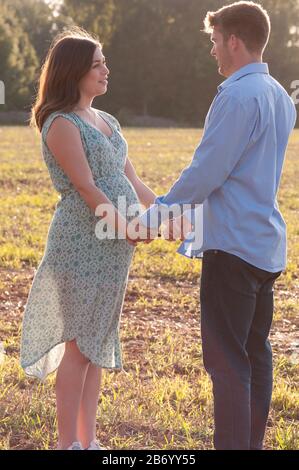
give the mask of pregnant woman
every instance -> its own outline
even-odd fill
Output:
[[[127,216],[126,210],[117,206],[119,196],[126,199],[127,206],[141,204],[148,208],[154,201],[156,196],[138,177],[127,155],[127,145],[117,120],[106,112],[91,107],[94,97],[106,94],[109,74],[100,42],[81,29],[76,28],[57,36],[51,46],[41,73],[38,96],[32,111],[32,123],[41,131],[43,156],[55,189],[61,194],[49,228],[44,255],[39,265],[30,290],[23,320],[21,347],[21,365],[27,375],[36,377],[43,381],[51,373],[57,369],[56,384],[56,396],[58,431],[57,449],[78,450],[87,449],[91,450],[102,449],[96,438],[96,414],[103,368],[122,369],[122,360],[119,333],[119,324],[129,269],[135,247],[134,243],[127,235],[127,224],[137,215]],[[113,217],[107,220],[123,238],[104,239],[96,236],[96,225],[99,220],[94,211],[101,204],[108,204],[113,211]]]

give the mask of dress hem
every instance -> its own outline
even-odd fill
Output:
[[[23,369],[26,376],[39,379],[41,382],[45,382],[46,379],[55,372],[56,372],[60,364],[62,359],[61,358],[60,362],[57,367],[56,367],[43,378],[39,376],[32,374],[28,373],[25,369],[31,367],[37,362],[50,352],[53,349],[57,346],[66,342],[76,340],[76,342],[77,346],[81,353],[82,354],[94,365],[102,369],[112,369],[116,371],[122,371],[124,370],[123,366],[110,366],[100,365],[92,361],[88,355],[84,352],[82,350],[78,343],[77,338],[78,337],[75,337],[71,339],[66,339],[55,344],[55,345],[51,346],[51,348],[45,352],[37,359],[34,362],[24,365],[21,363],[22,370]]]

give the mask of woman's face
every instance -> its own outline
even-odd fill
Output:
[[[107,90],[109,70],[106,65],[105,58],[100,47],[96,47],[93,57],[93,61],[90,70],[82,78],[79,83],[80,92],[85,94],[89,96],[99,96],[105,94]]]

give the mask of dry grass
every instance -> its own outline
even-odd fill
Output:
[[[122,338],[125,370],[121,372],[106,372],[98,412],[98,436],[103,443],[114,449],[211,449],[213,427],[211,385],[202,365],[199,324],[199,280],[201,264],[199,260],[188,260],[174,253],[178,245],[156,240],[150,245],[138,247],[133,261],[122,319]],[[25,376],[19,365],[19,355],[21,322],[28,293],[37,266],[42,256],[48,228],[57,199],[45,167],[41,160],[39,138],[30,129],[18,127],[0,127],[0,166],[1,170],[0,253],[1,266],[0,273],[1,302],[0,337],[7,353],[0,369],[0,449],[48,449],[56,446],[54,374],[43,384]],[[297,163],[299,148],[299,131],[294,134],[289,148],[279,198],[280,206],[288,224],[289,244],[289,264],[286,272],[277,282],[275,319],[272,332],[275,366],[275,383],[272,407],[266,439],[267,449],[299,449],[299,407],[298,384],[299,359],[298,308],[299,285],[298,276],[299,252],[299,237],[298,218],[299,212],[298,189],[299,170]],[[159,194],[163,194],[188,162],[200,137],[200,131],[193,129],[174,130],[138,129],[125,129],[131,157],[140,175]]]

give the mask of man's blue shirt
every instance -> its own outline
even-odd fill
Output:
[[[296,109],[294,103],[285,90],[269,73],[267,63],[252,63],[241,68],[221,84],[206,118],[203,136],[196,150],[191,163],[183,172],[167,194],[156,199],[155,203],[159,205],[186,204],[203,204],[203,242],[201,247],[193,250],[191,244],[185,241],[177,251],[188,256],[199,256],[208,249],[218,249],[236,255],[256,267],[272,272],[283,270],[286,266],[286,225],[278,207],[277,196],[288,140],[296,122]],[[149,212],[140,217],[145,221]]]

